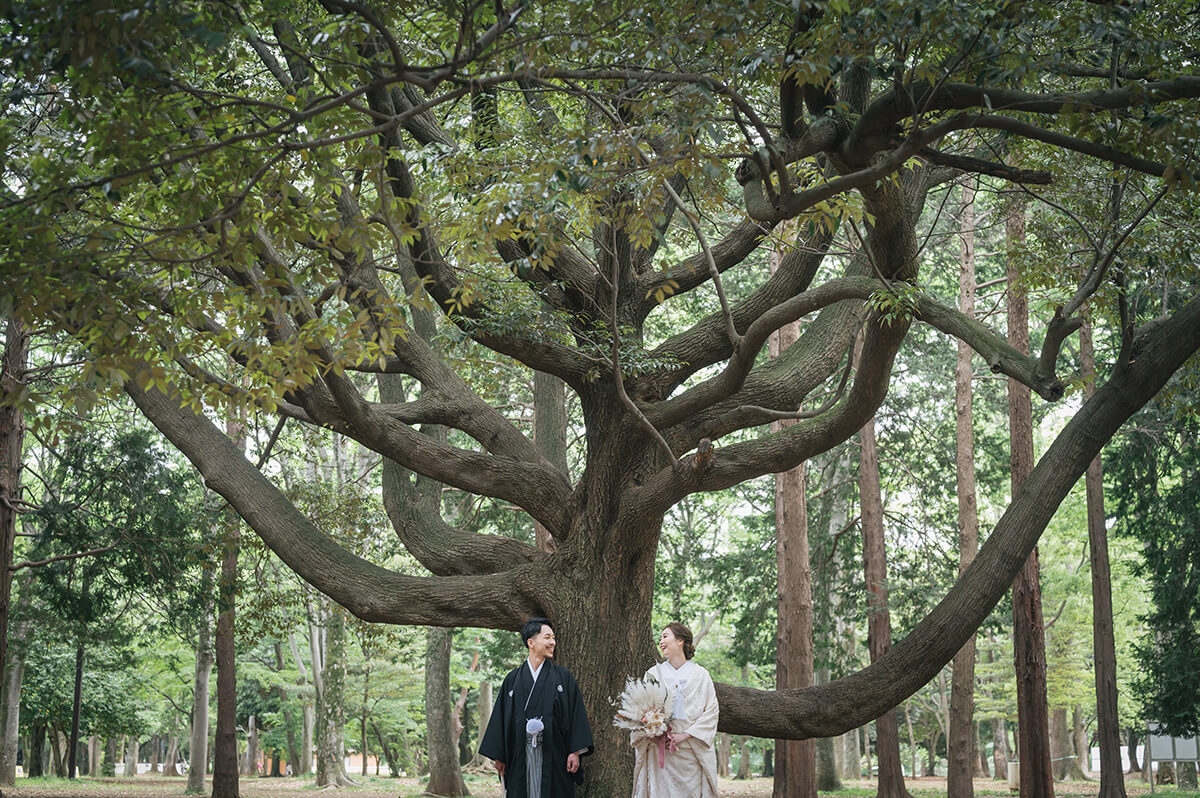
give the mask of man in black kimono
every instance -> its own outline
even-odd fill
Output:
[[[500,687],[487,728],[480,745],[479,753],[491,759],[504,784],[508,798],[571,798],[576,783],[581,783],[580,757],[592,752],[593,740],[578,685],[568,670],[552,662],[555,645],[554,631],[548,619],[534,618],[525,624],[521,635],[529,653],[526,662],[508,674]]]

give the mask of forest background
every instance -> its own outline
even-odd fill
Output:
[[[344,753],[367,751],[394,773],[427,774],[433,794],[461,792],[496,683],[521,657],[515,619],[544,610],[559,623],[563,661],[580,671],[600,736],[618,741],[602,711],[620,680],[646,666],[656,628],[679,619],[696,630],[700,661],[727,687],[719,765],[731,777],[776,772],[782,757],[807,764],[805,790],[871,774],[952,774],[1004,775],[1023,728],[1056,779],[1090,772],[1102,718],[1128,749],[1119,769],[1143,770],[1136,747],[1151,719],[1184,736],[1200,728],[1200,583],[1195,238],[1195,16],[1169,5],[989,4],[690,5],[683,9],[491,6],[391,11],[334,1],[300,9],[197,4],[186,11],[29,2],[4,18],[4,299],[3,506],[9,567],[0,786],[23,772],[99,774],[213,758],[213,794],[236,794],[238,773],[313,773],[317,784],[351,784]],[[855,676],[938,611],[980,544],[1001,526],[1035,460],[1066,435],[1110,376],[1131,417],[1042,531],[1034,559],[1037,614],[1031,631],[1010,602],[965,601],[975,650],[929,667],[933,678],[862,704],[897,707],[885,725],[852,723],[851,701],[808,716],[802,691],[775,716],[755,700]],[[1020,650],[1043,634],[1044,719],[1018,722]],[[1135,368],[1171,346],[1156,392]],[[819,737],[793,754],[777,737]],[[1111,629],[1111,655],[1098,654],[1096,629]],[[624,776],[598,768],[599,794]]]

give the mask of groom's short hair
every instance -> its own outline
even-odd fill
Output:
[[[528,646],[528,641],[533,637],[539,634],[543,626],[549,626],[553,631],[553,626],[548,618],[541,617],[536,617],[527,621],[522,630],[522,641],[524,645]]]

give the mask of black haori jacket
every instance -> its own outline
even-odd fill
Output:
[[[592,752],[593,739],[578,685],[569,671],[547,659],[543,664],[535,685],[526,661],[509,673],[501,684],[479,751],[480,755],[505,763],[506,794],[508,798],[524,798],[528,795],[525,742],[526,720],[540,717],[544,725],[540,746],[544,746],[543,754],[541,795],[547,798],[573,798],[575,783],[582,783],[582,766],[574,775],[566,771],[566,761],[569,753],[581,751],[586,755]]]

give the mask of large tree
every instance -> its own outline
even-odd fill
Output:
[[[74,398],[117,384],[294,571],[364,620],[515,629],[531,614],[555,619],[560,658],[579,676],[597,737],[599,766],[586,764],[589,796],[628,790],[628,748],[607,722],[609,697],[652,660],[651,587],[663,513],[686,497],[788,469],[846,440],[877,412],[910,323],[927,323],[969,343],[989,366],[1054,401],[1063,395],[1059,351],[1089,303],[1120,321],[1110,380],[1084,402],[1025,482],[970,567],[926,620],[867,669],[828,684],[774,692],[719,686],[722,730],[784,739],[837,734],[879,716],[929,680],[958,651],[1004,593],[1059,503],[1105,441],[1200,348],[1200,281],[1194,271],[1171,275],[1183,285],[1166,318],[1148,325],[1110,290],[1143,277],[1111,259],[1082,274],[1051,269],[1041,355],[1021,355],[998,334],[922,291],[920,211],[928,191],[964,171],[1022,184],[1053,178],[1003,161],[1024,147],[1059,164],[1087,156],[1173,184],[1189,184],[1199,88],[1188,18],[1179,8],[1030,2],[815,4],[380,3],[327,0],[295,7],[256,2],[94,8],[86,2],[18,1],[2,20],[4,70],[1,311],[68,330],[88,353]],[[397,575],[348,551],[286,497],[208,415],[227,404],[327,428],[358,441],[407,473],[524,510],[554,539],[553,554],[523,540],[464,531],[415,500],[388,508],[397,537],[431,576]],[[548,460],[513,413],[523,403],[469,370],[484,361],[555,375],[571,390],[583,426],[574,473]],[[784,220],[799,220],[778,270],[767,277],[764,241]],[[771,331],[803,319],[805,332],[779,359],[758,357]],[[430,304],[444,316],[435,339],[412,333],[409,309]],[[1103,58],[1114,38],[1132,42],[1114,88]],[[799,421],[770,432],[769,421]]]

